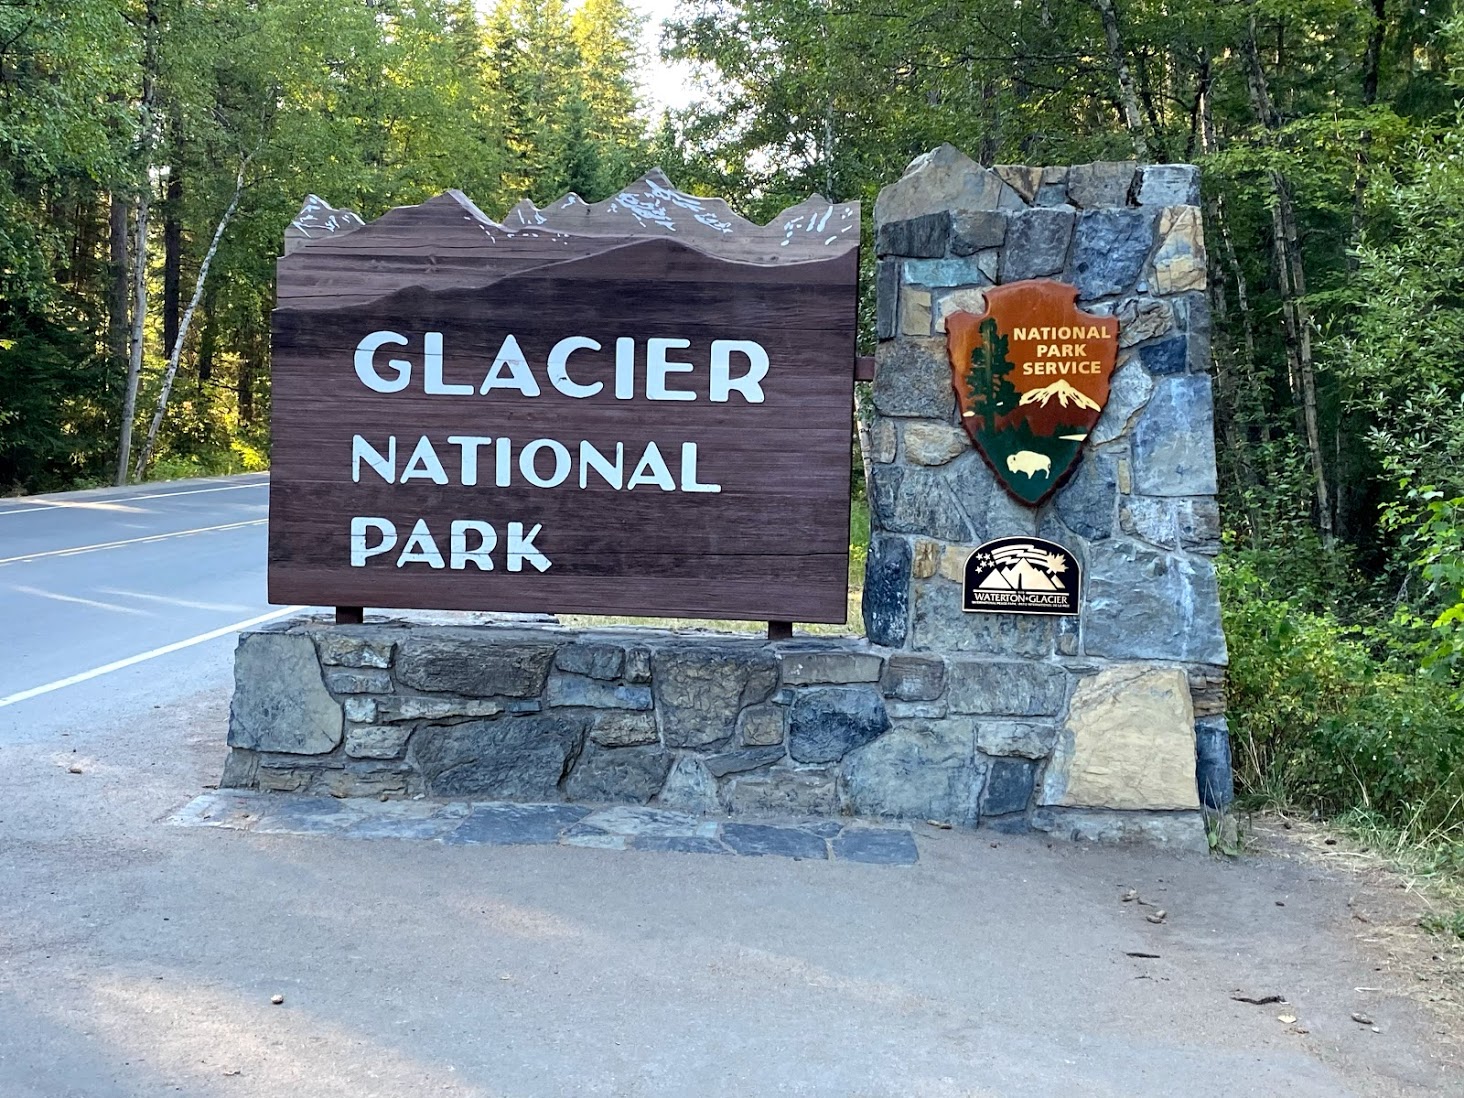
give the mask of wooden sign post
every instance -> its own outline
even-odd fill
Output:
[[[367,606],[841,622],[845,621],[859,208],[812,198],[761,227],[742,220],[719,201],[686,196],[655,172],[605,202],[589,205],[571,195],[541,211],[525,202],[497,225],[455,191],[367,223],[312,198],[287,235],[273,325],[273,460],[270,508],[269,593],[272,602],[333,605],[347,621]]]

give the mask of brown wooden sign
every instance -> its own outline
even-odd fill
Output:
[[[985,290],[986,308],[980,315],[960,311],[947,319],[948,345],[954,384],[966,429],[1004,487],[1021,502],[1036,506],[1053,493],[1074,466],[1108,399],[1109,381],[1116,362],[1118,320],[1080,311],[1076,306],[1077,288],[1047,278],[1012,283]]]
[[[500,226],[455,191],[367,223],[312,198],[287,234],[274,319],[269,595],[277,603],[843,622],[846,608],[850,453],[859,208],[811,199],[762,227],[735,216],[723,202],[686,196],[655,172],[603,203],[588,205],[572,195],[542,210],[521,203]]]

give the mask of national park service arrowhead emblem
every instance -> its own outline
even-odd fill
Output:
[[[959,407],[966,429],[1003,486],[1019,500],[1034,507],[1050,496],[1072,469],[1109,396],[1109,384],[1117,356],[1118,320],[1084,312],[1076,307],[1077,288],[1047,278],[1016,282],[984,290],[986,309],[981,313],[957,312],[946,318],[948,348]]]

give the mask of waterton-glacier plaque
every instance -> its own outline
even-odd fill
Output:
[[[966,562],[963,574],[963,609],[972,612],[1078,615],[1081,596],[1081,569],[1076,557],[1067,549],[1055,542],[1035,537],[1005,537],[986,542],[971,553]]]

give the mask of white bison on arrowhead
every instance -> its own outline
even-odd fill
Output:
[[[1039,472],[1050,479],[1051,471],[1051,458],[1047,455],[1028,450],[1020,450],[1008,456],[1006,462],[1009,471],[1014,473],[1021,472],[1026,474],[1030,479]]]

